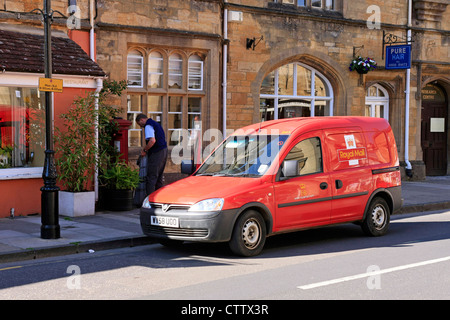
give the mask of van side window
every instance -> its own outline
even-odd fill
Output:
[[[320,139],[317,136],[312,138],[306,139],[296,144],[291,150],[286,157],[285,160],[298,160],[298,175],[304,175],[322,172],[322,155]]]

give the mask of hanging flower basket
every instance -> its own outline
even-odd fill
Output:
[[[368,58],[362,58],[361,56],[357,56],[359,57],[353,59],[349,66],[349,70],[352,71],[356,70],[357,72],[361,74],[365,74],[372,70],[376,69],[377,65],[376,61],[371,58],[367,57]]]

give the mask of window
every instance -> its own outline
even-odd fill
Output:
[[[133,50],[128,54],[127,59],[127,71],[128,87],[132,87],[141,88],[143,87],[143,57],[141,53],[137,50]]]
[[[202,90],[203,88],[203,62],[200,57],[196,55],[192,55],[189,59],[188,68],[188,86],[189,90]]]
[[[389,120],[389,97],[388,92],[380,85],[376,84],[369,87],[366,92],[365,103],[365,116],[385,118],[385,119]]]
[[[299,63],[292,63],[281,67],[273,71],[266,76],[262,82],[260,92],[260,113],[262,121],[285,118],[298,117],[323,116],[329,116],[333,115],[333,93],[332,88],[328,80],[317,71],[306,65]]]
[[[174,89],[180,89],[182,88],[183,72],[183,61],[180,55],[178,54],[172,54],[169,58],[169,88]]]
[[[168,133],[169,131],[168,137],[169,145],[176,145],[181,142],[182,116],[182,104],[183,98],[178,96],[169,96],[168,122]]]
[[[286,157],[285,160],[294,160],[298,161],[298,176],[303,175],[312,174],[322,172],[322,156],[320,140],[317,136],[312,138],[306,139],[296,144],[291,150]]]
[[[274,1],[280,3],[285,4],[289,4],[293,5],[297,4],[297,6],[302,7],[306,7],[319,8],[327,10],[335,10],[335,0],[277,0]]]
[[[42,167],[44,163],[45,137],[45,112],[44,95],[40,93],[37,88],[11,87],[0,87],[0,169],[24,167]]]
[[[128,145],[130,146],[137,147],[141,146],[142,132],[141,128],[137,125],[136,121],[136,116],[142,112],[142,95],[127,95],[127,120],[132,122],[128,134]]]
[[[189,133],[190,140],[193,133],[198,134],[197,129],[201,130],[202,114],[205,105],[203,101],[207,95],[204,84],[204,57],[202,52],[178,49],[174,50],[167,48],[142,48],[142,50],[134,50],[129,52],[127,66],[128,79],[130,84],[127,89],[128,99],[128,109],[127,114],[128,120],[134,122],[129,130],[129,147],[140,147],[142,142],[142,129],[135,125],[135,116],[142,112],[161,124],[165,132],[168,145],[173,146],[182,141],[183,130]],[[139,52],[149,52],[143,55]],[[142,78],[143,73],[148,76]],[[149,62],[143,65],[143,61]]]
[[[149,57],[149,73],[148,86],[151,88],[161,88],[163,83],[163,58],[161,53],[157,52],[152,52]]]

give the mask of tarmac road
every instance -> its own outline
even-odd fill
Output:
[[[188,244],[179,249],[169,249],[156,244],[34,260],[12,262],[0,264],[0,299],[108,299],[195,300],[197,305],[208,299],[228,301],[233,300],[249,300],[364,299],[450,299],[450,210],[417,214],[393,215],[389,233],[385,236],[376,238],[363,236],[359,226],[348,224],[288,234],[269,238],[265,248],[260,256],[249,258],[239,258],[230,254],[226,245],[204,244]],[[174,314],[181,312],[180,308],[169,311]]]

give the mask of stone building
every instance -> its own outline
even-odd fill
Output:
[[[194,128],[194,119],[201,119],[203,133],[209,129],[232,130],[258,121],[298,116],[356,115],[385,117],[394,129],[403,166],[411,169],[412,179],[423,179],[426,174],[443,175],[450,173],[449,156],[448,118],[450,81],[449,17],[448,0],[411,1],[282,0],[186,1],[155,0],[145,1],[98,1],[97,5],[96,26],[98,62],[115,79],[127,78],[129,82],[127,101],[123,98],[122,105],[127,106],[128,119],[132,120],[134,112],[146,112],[162,122],[172,146],[179,143],[182,129],[189,131]],[[397,40],[391,45],[411,43],[411,69],[385,69],[385,45],[382,40]],[[363,75],[348,69],[355,56],[369,57],[377,62],[377,68]],[[130,149],[140,146],[140,132],[138,128],[130,128]],[[168,172],[177,172],[177,166],[169,166]],[[405,118],[407,107],[409,118]]]
[[[303,116],[355,115],[384,117],[390,122],[395,134],[404,178],[406,169],[413,179],[424,179],[426,175],[450,175],[449,99],[450,82],[450,13],[448,0],[238,0],[52,0],[52,7],[55,11],[53,28],[77,41],[113,80],[128,80],[128,91],[115,102],[123,107],[123,117],[133,121],[129,130],[129,158],[136,158],[142,142],[142,133],[133,120],[136,114],[142,112],[161,122],[166,132],[172,155],[177,154],[180,140],[187,145],[200,126],[205,149],[222,139],[224,132],[264,120]],[[2,1],[0,5],[0,25],[19,25],[23,28],[41,28],[40,19],[27,13],[42,6],[42,0]],[[411,45],[411,69],[386,69],[386,45],[405,45],[409,40]],[[356,56],[369,57],[378,64],[376,68],[363,75],[348,68]],[[176,178],[179,167],[173,156],[166,170],[168,180]]]

